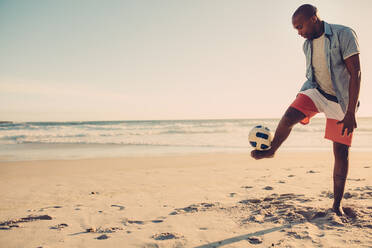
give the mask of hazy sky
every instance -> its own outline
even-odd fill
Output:
[[[280,117],[292,101],[305,80],[305,57],[302,50],[303,38],[298,36],[291,23],[291,16],[294,10],[303,3],[311,3],[318,7],[320,17],[327,22],[350,26],[357,32],[361,49],[362,82],[360,98],[361,102],[359,116],[372,116],[372,47],[371,18],[372,0],[329,0],[325,1],[265,0],[250,1],[246,0],[161,0],[104,1],[98,0],[64,0],[60,1],[46,0],[0,0],[0,120],[30,121],[181,119],[235,118]]]

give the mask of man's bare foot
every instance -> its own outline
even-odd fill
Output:
[[[274,157],[275,153],[272,149],[271,149],[264,151],[254,150],[251,152],[251,156],[257,160],[260,159],[266,158],[270,158]]]
[[[337,205],[339,206],[335,205],[333,205],[332,210],[333,211],[335,212],[337,216],[343,216],[344,214],[344,213],[341,206]]]

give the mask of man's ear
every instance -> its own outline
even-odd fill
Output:
[[[318,18],[316,15],[314,15],[310,18],[311,20],[311,22],[315,24],[317,22]]]

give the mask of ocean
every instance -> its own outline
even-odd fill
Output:
[[[251,148],[248,142],[248,133],[255,125],[266,125],[274,133],[280,119],[217,119],[215,120],[159,120],[137,121],[93,121],[71,122],[8,122],[0,123],[0,161],[40,160],[59,159],[72,159],[106,157],[139,156],[150,156],[176,154],[183,154],[213,152],[250,152]],[[319,151],[332,149],[332,143],[324,138],[325,118],[313,118],[311,123],[305,126],[299,124],[295,126],[291,134],[280,149],[288,151]],[[367,151],[372,151],[372,118],[358,118],[358,127],[354,134],[352,150]]]

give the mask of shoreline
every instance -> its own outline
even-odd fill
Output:
[[[107,155],[79,157],[50,158],[34,158],[30,159],[14,158],[5,155],[3,156],[0,155],[0,164],[8,163],[27,162],[67,161],[90,160],[118,159],[133,158],[156,158],[179,157],[188,157],[204,155],[208,156],[217,155],[246,155],[250,158],[250,153],[253,149],[246,149],[245,152],[243,148],[238,150],[225,150],[217,151],[213,150],[211,151],[187,152],[183,151],[173,152],[146,153],[145,152],[137,153],[131,153],[120,155]],[[273,159],[279,154],[296,154],[323,153],[327,154],[328,153],[333,154],[332,147],[320,149],[315,150],[311,148],[306,149],[302,148],[294,149],[281,149]],[[372,152],[372,150],[368,149],[358,149],[354,150],[351,146],[350,153],[351,157],[353,153],[362,154],[367,153],[367,154]]]

